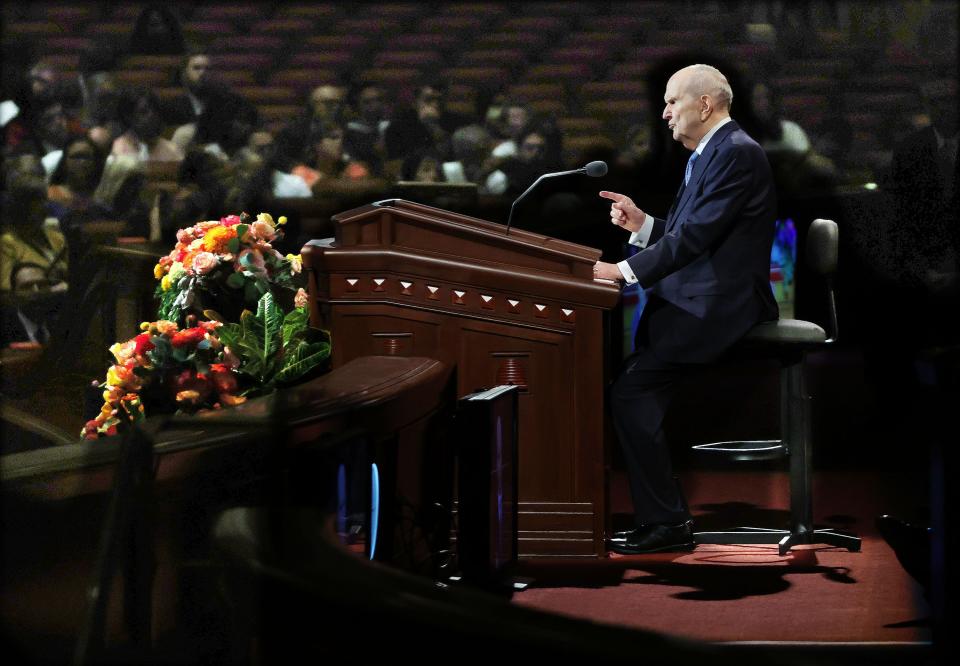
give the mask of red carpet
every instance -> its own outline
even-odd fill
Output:
[[[781,558],[775,546],[700,545],[692,552],[627,557],[613,554],[606,560],[587,562],[535,562],[524,567],[522,573],[534,580],[527,589],[514,595],[517,604],[608,624],[623,625],[709,641],[727,641],[913,643],[930,641],[929,610],[920,588],[902,568],[891,549],[875,533],[872,519],[890,508],[881,474],[830,470],[815,476],[815,517],[817,524],[850,530],[863,538],[861,553],[822,546],[801,546]],[[695,517],[695,530],[746,524],[780,528],[786,517],[787,489],[785,473],[765,471],[711,471],[682,472],[681,478]],[[629,514],[630,504],[624,479],[618,476],[612,485],[611,503],[614,514]]]

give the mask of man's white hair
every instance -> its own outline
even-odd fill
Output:
[[[689,72],[689,77],[687,81],[687,89],[696,96],[707,94],[714,98],[718,108],[729,110],[732,104],[733,98],[732,89],[726,77],[715,67],[705,64],[695,64],[680,70]]]

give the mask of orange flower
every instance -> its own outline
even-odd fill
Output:
[[[193,327],[176,333],[172,336],[171,343],[174,347],[182,347],[195,345],[202,341],[206,333],[205,329],[201,327]]]
[[[203,239],[203,250],[217,254],[222,254],[227,252],[228,246],[230,240],[237,237],[237,233],[234,227],[217,226],[212,228],[205,233]]]

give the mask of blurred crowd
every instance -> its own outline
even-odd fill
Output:
[[[542,174],[572,167],[564,162],[563,135],[554,116],[535,113],[528,102],[495,90],[476,90],[471,114],[449,110],[445,81],[423,80],[409,90],[393,90],[369,81],[328,81],[309,90],[299,114],[281,123],[263,121],[255,104],[217,75],[217,55],[185,43],[176,15],[163,5],[151,5],[135,20],[127,45],[99,44],[81,54],[77,76],[65,77],[54,64],[22,48],[6,54],[0,116],[3,138],[2,157],[3,225],[1,290],[45,289],[63,282],[72,256],[83,256],[84,229],[95,221],[110,220],[122,223],[122,236],[170,242],[179,228],[234,212],[268,210],[276,199],[367,202],[381,198],[399,181],[475,184],[478,196],[512,201]],[[761,68],[751,77],[737,75],[733,65],[719,64],[734,85],[733,117],[769,151],[781,197],[804,196],[875,177],[842,160],[852,132],[838,117],[831,135],[814,136],[782,112],[781,95]],[[599,145],[584,150],[580,160],[604,159],[611,165],[607,188],[643,197],[652,206],[672,198],[684,159],[666,138],[659,116],[664,77],[677,63],[667,62],[650,70],[650,120],[627,128],[619,145]],[[581,181],[547,185],[520,226],[605,248],[605,239],[570,231],[594,213],[596,184]],[[179,93],[161,99],[153,88],[121,85],[114,73],[124,57],[137,54],[179,56],[179,65],[170,75]],[[5,329],[7,338],[43,339],[33,323]],[[162,179],[168,187],[150,186]]]

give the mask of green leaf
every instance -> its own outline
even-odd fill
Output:
[[[204,316],[209,320],[224,323],[226,323],[226,321],[222,315],[218,312],[214,310],[210,309],[204,309],[203,312]]]
[[[318,342],[309,344],[302,344],[296,347],[293,354],[287,356],[284,366],[275,378],[277,382],[287,382],[297,379],[315,368],[330,356],[330,344],[326,342]]]
[[[282,344],[285,349],[291,346],[291,342],[304,336],[308,329],[308,315],[304,308],[295,308],[285,316],[283,324],[282,337]]]
[[[222,344],[232,348],[238,345],[238,342],[241,335],[241,328],[240,324],[234,323],[227,323],[217,329],[217,334]]]
[[[249,303],[257,302],[260,296],[256,283],[252,279],[245,282],[244,291],[244,300]]]
[[[235,272],[230,274],[225,283],[232,288],[241,288],[245,285],[246,281],[240,273]]]
[[[243,238],[249,228],[249,224],[240,224],[236,226],[237,239]],[[236,252],[236,250],[231,250],[232,252]]]
[[[239,251],[240,243],[238,238],[234,237],[229,240],[227,248],[229,252],[235,254]]]
[[[281,346],[282,337],[283,313],[274,301],[273,294],[269,291],[260,297],[257,310],[256,317],[262,323],[263,339],[263,354],[265,358],[274,355]]]

